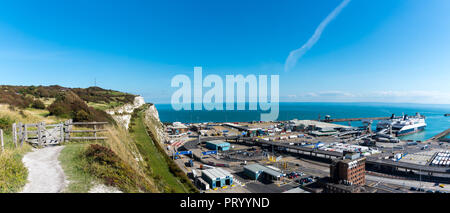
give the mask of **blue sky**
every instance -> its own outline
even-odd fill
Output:
[[[327,25],[318,41],[299,59],[293,69],[284,72],[284,64],[290,52],[302,46],[313,34],[318,25],[340,4],[342,0],[244,1],[210,1],[206,0],[174,1],[48,1],[0,1],[0,84],[19,85],[48,85],[57,84],[70,87],[92,87],[96,78],[98,86],[140,94],[149,102],[168,103],[174,89],[170,87],[171,78],[178,74],[193,75],[193,66],[203,66],[203,74],[217,74],[223,76],[230,74],[280,74],[280,101],[406,102],[450,104],[450,1],[444,0],[376,0],[353,0]]]

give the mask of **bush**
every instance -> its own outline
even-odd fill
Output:
[[[32,108],[39,109],[45,109],[45,104],[41,101],[37,99],[35,100],[34,100],[32,104]]]
[[[28,174],[28,170],[24,165],[19,155],[14,153],[6,152],[0,154],[0,193],[5,193],[18,192],[26,183]]]
[[[114,121],[110,115],[103,111],[98,110],[88,106],[78,95],[71,91],[67,91],[56,98],[56,99],[48,108],[50,115],[53,115],[66,118],[73,118],[74,122],[90,121],[107,122],[114,123]]]
[[[130,94],[120,92],[111,90],[107,90],[97,87],[92,87],[84,89],[80,88],[76,88],[72,89],[63,87],[56,85],[51,86],[0,86],[0,103],[3,103],[20,108],[34,107],[34,100],[37,98],[54,98],[58,99],[67,93],[71,93],[78,97],[80,100],[90,102],[110,104],[117,104],[119,105],[127,103],[133,103],[135,96]],[[41,110],[43,105],[39,104],[37,106]]]
[[[12,126],[12,125],[14,122],[14,120],[10,119],[12,118],[6,116],[2,116],[1,118],[0,116],[0,129],[1,129],[5,132],[7,132],[11,130]]]
[[[126,164],[123,160],[118,157],[118,155],[108,148],[97,144],[91,144],[87,149],[84,154],[88,162],[85,169],[89,173],[104,181],[106,185],[118,187],[120,189],[125,192],[137,192],[141,191],[150,192],[152,191],[152,187],[150,183],[143,177],[138,174],[132,167]]]
[[[91,120],[90,117],[90,115],[86,112],[83,110],[78,110],[80,111],[76,112],[76,114],[74,118],[72,118],[76,121],[86,121]]]

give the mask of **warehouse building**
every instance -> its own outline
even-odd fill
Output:
[[[206,142],[206,148],[213,150],[226,151],[230,149],[230,143],[219,140],[216,140],[212,141]]]
[[[188,127],[180,122],[173,122],[172,126],[168,128],[170,132],[170,134],[174,135],[178,135],[187,133],[189,129]]]
[[[271,180],[269,181],[276,180],[281,180],[283,176],[283,174],[273,169],[263,166],[259,164],[252,164],[250,165],[244,166],[244,174],[245,174],[250,178],[254,180]]]
[[[219,168],[213,168],[211,169],[203,170],[202,173],[202,179],[207,182],[210,186],[212,189],[220,187],[229,186],[233,184],[233,176],[227,171],[223,169]]]

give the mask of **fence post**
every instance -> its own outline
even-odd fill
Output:
[[[23,138],[22,145],[23,143],[23,142],[28,140],[27,125],[28,124],[24,124],[23,134]]]
[[[17,147],[17,128],[16,123],[13,123],[12,128],[12,132],[13,142],[15,146],[16,149]]]
[[[42,129],[42,123],[38,123],[37,128],[38,137],[37,141],[39,146],[42,146],[42,131],[41,133]]]
[[[3,131],[4,130],[0,129],[0,135],[1,147],[3,153],[4,151],[4,144],[3,135]]]
[[[64,144],[64,136],[65,138],[64,133],[64,123],[61,122],[60,125],[60,134],[61,140],[60,138],[62,144],[63,142]]]
[[[70,135],[71,127],[72,119],[68,119],[70,120],[65,121],[64,128],[65,134],[66,132],[65,140],[69,140],[68,141],[70,140]]]
[[[43,144],[45,143],[46,145],[47,141],[45,140],[50,139],[46,137],[51,135],[45,135],[45,134],[43,135],[42,133],[47,133],[46,130],[46,123],[44,122],[39,123],[41,124],[41,128],[42,134],[41,132],[41,143]]]
[[[22,124],[20,121],[18,124],[19,131],[18,129],[18,138],[21,145],[22,146],[23,137]]]
[[[95,141],[97,142],[97,132],[94,132]],[[97,130],[95,123],[94,125],[94,130]]]

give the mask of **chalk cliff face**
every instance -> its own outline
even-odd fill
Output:
[[[156,121],[162,125],[161,121],[160,121],[158,112],[155,106],[156,105],[151,105],[147,110],[146,114],[147,113],[149,115]]]
[[[158,112],[155,106],[156,105],[151,105],[145,112],[145,117],[146,121],[150,122],[151,126],[155,130],[158,141],[158,142],[162,143],[165,141],[164,126],[161,121],[160,121]]]
[[[143,97],[139,96],[136,96],[134,100],[133,104],[126,104],[120,107],[114,109],[108,110],[105,111],[109,114],[110,114],[117,123],[127,129],[129,128],[129,124],[131,119],[131,115],[134,110],[140,107],[145,104],[145,101]]]

